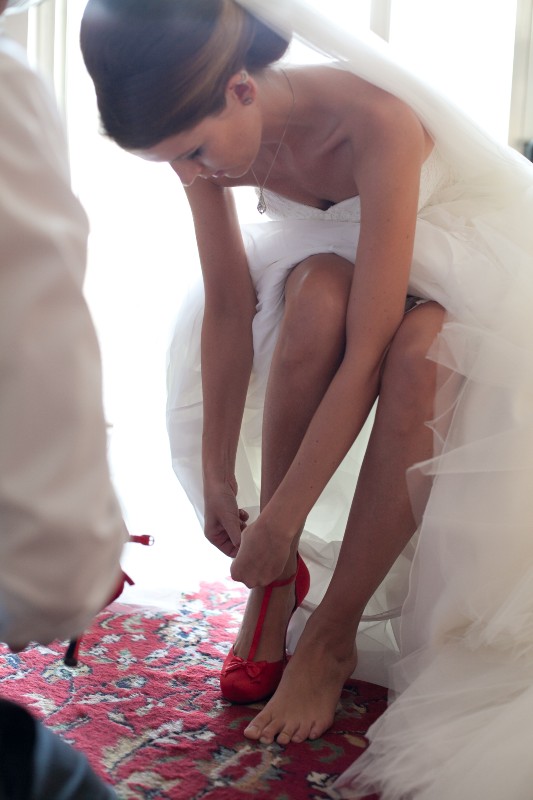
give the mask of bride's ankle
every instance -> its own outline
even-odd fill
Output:
[[[273,646],[276,650],[284,646],[286,628],[294,603],[294,586],[288,585],[275,588],[270,597],[263,622],[260,642],[261,648]],[[240,654],[241,649],[248,651],[260,616],[265,589],[259,587],[251,590],[240,630],[235,644],[236,652]]]
[[[339,615],[321,615],[319,606],[308,620],[301,637],[301,644],[328,653],[341,660],[351,659],[355,652],[355,639],[357,631],[357,621],[349,623]]]

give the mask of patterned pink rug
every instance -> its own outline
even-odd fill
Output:
[[[100,614],[81,644],[78,668],[63,665],[64,644],[31,648],[17,655],[0,646],[0,694],[23,704],[67,741],[86,754],[96,771],[114,786],[119,797],[125,800],[242,800],[325,800],[332,781],[364,750],[366,729],[386,707],[386,690],[370,684],[352,682],[345,688],[333,728],[319,740],[289,747],[256,745],[245,740],[241,732],[259,706],[231,706],[219,694],[218,677],[221,663],[237,632],[245,597],[243,590],[229,582],[203,585],[197,593],[183,596],[178,611],[173,613],[115,603]]]

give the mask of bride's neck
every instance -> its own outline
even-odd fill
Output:
[[[287,137],[290,128],[294,125],[300,110],[294,85],[294,77],[286,68],[272,67],[263,71],[256,79],[258,87],[263,123],[262,140],[263,144],[278,143],[283,136]]]

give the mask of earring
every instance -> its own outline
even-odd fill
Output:
[[[253,102],[253,98],[248,96],[249,97],[245,97],[242,102],[243,102],[244,105],[251,105]]]
[[[240,83],[246,83],[249,77],[249,76],[246,70],[242,70],[240,75],[241,79]]]

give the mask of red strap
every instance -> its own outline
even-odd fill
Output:
[[[154,543],[154,537],[150,535],[129,535],[129,542],[138,543],[148,546],[152,546]]]
[[[275,581],[267,585],[265,588],[258,619],[256,625],[249,653],[247,659],[249,661],[253,661],[258,646],[261,638],[262,630],[270,599],[273,589],[289,585],[294,582],[297,574],[296,571],[290,578],[283,580]]]

